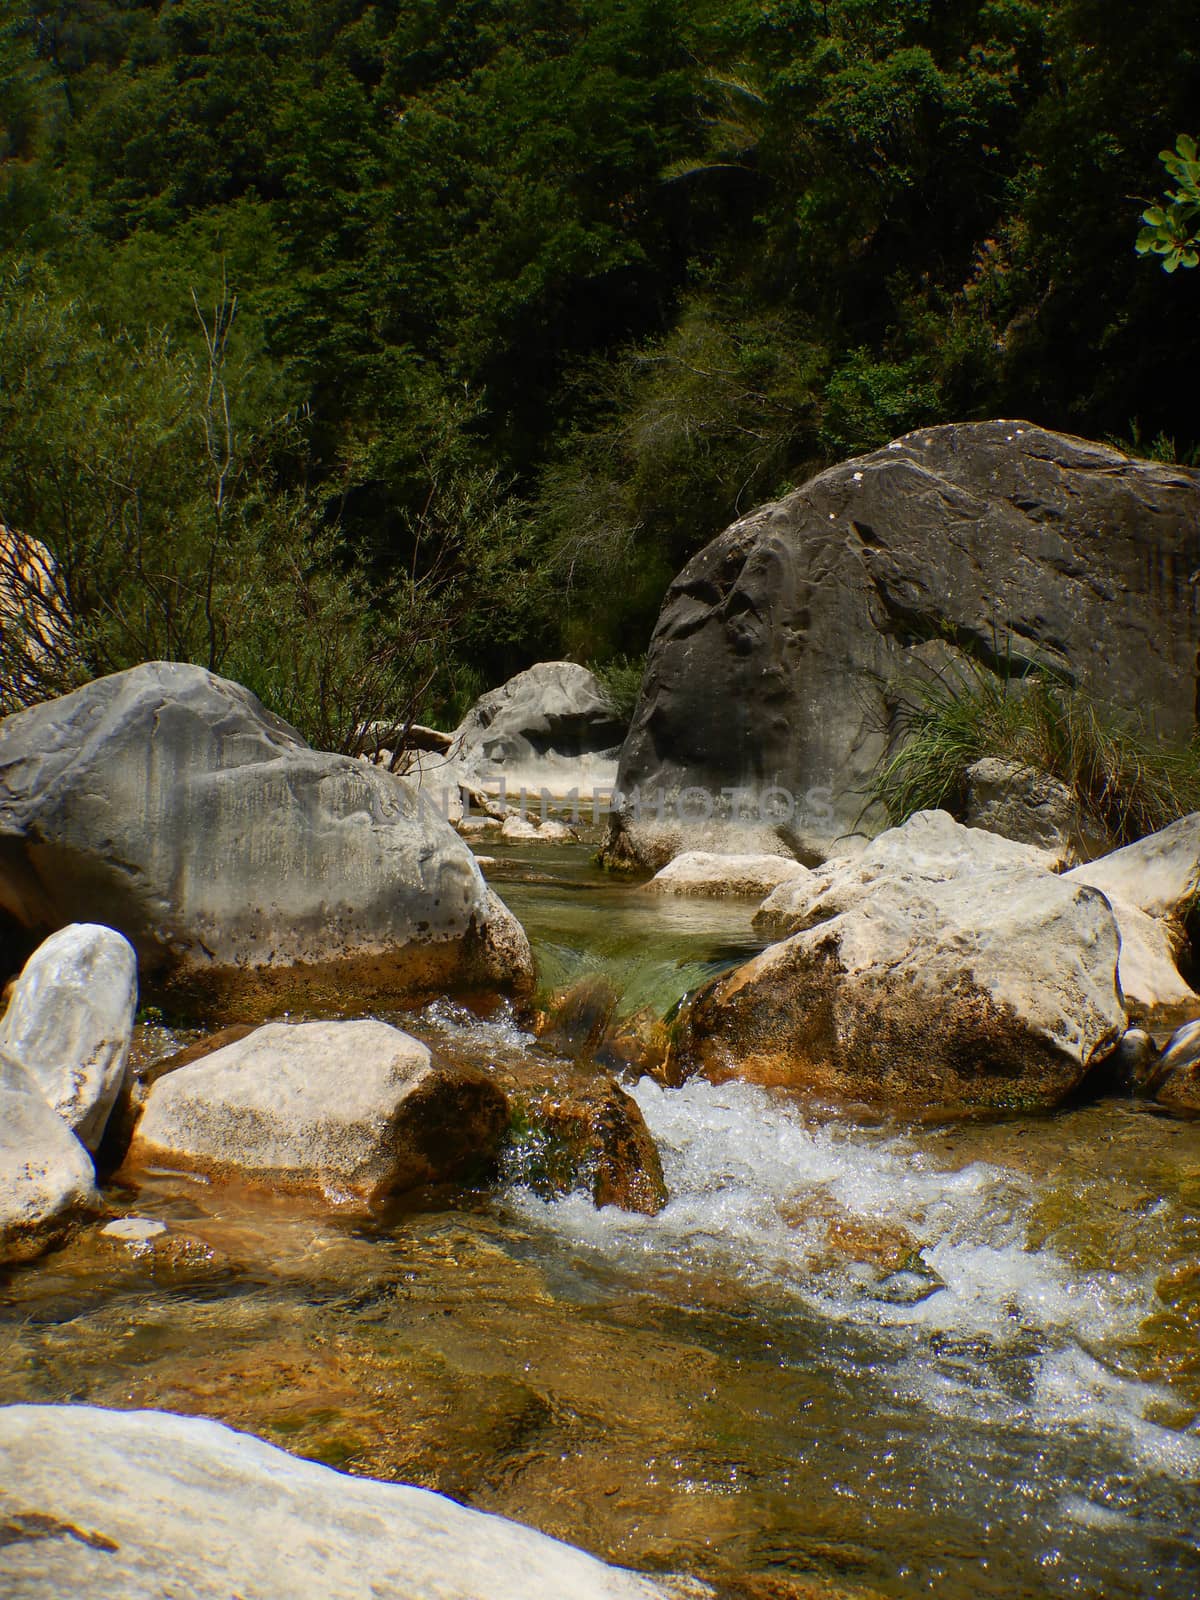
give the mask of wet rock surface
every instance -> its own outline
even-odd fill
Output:
[[[508,1171],[511,1178],[547,1198],[584,1190],[598,1207],[611,1206],[653,1217],[669,1199],[660,1157],[637,1102],[606,1073],[561,1063],[552,1066],[529,1062],[499,1067],[495,1075],[508,1096],[510,1111]]]

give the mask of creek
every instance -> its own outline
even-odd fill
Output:
[[[171,1248],[134,1251],[90,1233],[0,1281],[0,1401],[78,1401],[205,1413],[348,1471],[415,1482],[539,1527],[625,1566],[708,1577],[733,1594],[769,1596],[1190,1597],[1200,1589],[1200,1128],[1113,1098],[1044,1117],[928,1126],[847,1120],[739,1085],[663,1090],[646,1078],[632,1090],[661,1150],[671,1200],[656,1218],[595,1208],[584,1195],[539,1199],[516,1163],[498,1191],[421,1193],[365,1227],[308,1206],[165,1174],[108,1196],[117,1208],[167,1222]],[[624,1010],[665,1009],[706,975],[756,947],[746,903],[657,899],[592,867],[587,847],[491,847],[490,877],[531,935],[548,989],[597,973],[614,981]],[[444,1002],[395,1020],[483,1065],[498,1052],[538,1048],[504,1011],[485,1021]]]

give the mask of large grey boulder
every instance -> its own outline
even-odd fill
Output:
[[[36,949],[21,972],[8,1007],[0,1021],[0,1046],[21,1061],[44,1097],[89,1151],[97,1151],[110,1112],[124,1084],[138,1000],[137,957],[128,940],[110,928],[93,924],[73,924],[58,931]]]
[[[71,921],[101,921],[128,936],[138,953],[144,990],[222,1009],[263,1013],[296,1003],[344,1003],[348,993],[386,997],[449,987],[527,987],[533,966],[525,934],[487,886],[463,841],[403,781],[357,760],[313,750],[242,687],[191,665],[148,663],[0,721],[0,914],[30,933],[43,934]]]
[[[369,1205],[393,1193],[477,1173],[495,1157],[508,1119],[505,1095],[480,1070],[441,1063],[421,1042],[382,1021],[360,1020],[267,1025],[157,1079],[150,1091],[125,1164],[130,1169],[159,1166],[197,1170],[216,1178],[236,1177],[280,1190],[318,1192],[337,1205]]]
[[[583,791],[612,784],[616,775],[616,757],[627,727],[596,675],[575,662],[541,662],[480,697],[455,732],[452,750],[464,773],[492,792],[502,783],[514,803],[522,786],[534,795],[544,788],[557,795],[577,786]]]
[[[184,1595],[190,1600],[383,1600],[532,1600],[665,1600],[672,1587],[607,1565],[583,1552],[505,1519],[462,1507],[429,1490],[353,1477],[288,1454],[215,1422],[161,1412],[116,1412],[85,1406],[18,1405],[0,1409],[0,1587],[8,1600],[62,1600],[66,1596],[145,1600]]]
[[[58,1239],[77,1216],[100,1208],[92,1162],[84,1148],[45,1100],[21,1063],[0,1048],[0,1265],[32,1258]]]
[[[820,1098],[926,1114],[1036,1109],[1056,1105],[1113,1049],[1125,1032],[1126,1016],[1117,985],[1118,929],[1103,895],[1047,871],[1037,851],[957,824],[943,813],[926,813],[881,839],[859,859],[781,890],[792,896],[791,922],[801,930],[700,990],[676,1026],[666,1077],[676,1083],[700,1071],[718,1082],[732,1077],[805,1091]]]
[[[1188,735],[1195,727],[1200,622],[1189,577],[1200,565],[1200,472],[1131,459],[1113,449],[1018,422],[996,421],[927,428],[822,473],[780,502],[762,507],[718,536],[685,567],[668,590],[650,649],[641,695],[621,756],[618,786],[627,799],[610,849],[654,868],[691,843],[713,850],[762,849],[755,843],[719,842],[716,825],[736,807],[804,859],[828,857],[838,836],[859,827],[868,783],[887,746],[895,681],[921,671],[932,648],[981,668],[1043,666],[1105,700],[1144,715],[1165,735]],[[693,799],[682,827],[676,814],[689,787],[708,795],[713,818]]]

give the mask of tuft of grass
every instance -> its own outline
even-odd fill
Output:
[[[1012,761],[1052,775],[1071,790],[1080,820],[1093,819],[1119,844],[1133,842],[1200,808],[1200,739],[1173,745],[1158,738],[1136,717],[1122,714],[1042,671],[1004,676],[972,663],[941,675],[908,678],[894,685],[893,753],[881,763],[870,788],[869,800],[883,803],[893,826],[922,809],[939,808],[961,813],[966,803],[966,772],[975,761],[988,756]]]
[[[602,664],[591,666],[593,671],[608,693],[620,717],[627,722],[631,720],[639,698],[646,662],[646,655],[634,657],[619,655]]]

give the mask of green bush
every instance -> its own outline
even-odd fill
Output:
[[[1119,713],[1045,673],[998,674],[974,665],[894,684],[893,752],[879,767],[869,797],[883,804],[894,826],[922,809],[940,808],[960,813],[965,805],[966,771],[977,759],[992,757],[1019,763],[1054,776],[1072,792],[1081,818],[1098,822],[1119,845],[1147,835],[1200,808],[1200,740],[1174,746],[1157,738],[1134,717]]]
[[[610,695],[619,715],[626,721],[631,720],[638,701],[646,663],[646,656],[632,657],[622,655],[602,664],[593,666],[593,670]]]

